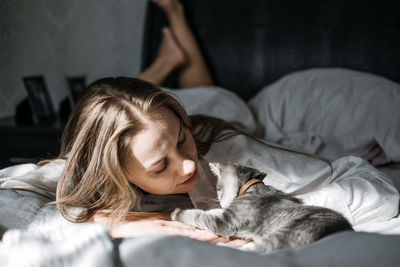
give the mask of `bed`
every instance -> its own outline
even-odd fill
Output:
[[[242,122],[251,133],[274,143],[330,159],[351,155],[363,158],[382,172],[385,181],[400,189],[400,6],[393,1],[323,1],[219,0],[182,0],[191,26],[204,53],[217,87],[174,91],[190,113],[204,113]],[[49,200],[40,194],[19,190],[0,190],[0,231],[2,238],[0,245],[0,259],[3,266],[189,266],[400,266],[400,220],[398,213],[398,197],[388,198],[381,210],[393,209],[385,222],[374,221],[356,231],[334,234],[305,247],[281,250],[265,256],[176,236],[147,236],[139,238],[111,239],[103,226],[96,224],[73,224],[66,221],[57,213],[52,205],[43,205]],[[153,3],[148,3],[144,32],[142,68],[148,66],[157,53],[161,28],[167,23],[163,14]],[[42,170],[32,163],[0,170],[0,184],[7,184],[9,177],[20,177],[15,183],[41,176],[55,183],[62,165],[51,165]],[[176,79],[173,73],[162,87],[176,88]]]

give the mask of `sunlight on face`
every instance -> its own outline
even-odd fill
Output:
[[[199,178],[197,171],[197,151],[193,137],[189,129],[185,128],[175,114],[170,109],[161,109],[153,115],[150,120],[146,121],[146,128],[135,136],[131,143],[131,150],[132,158],[127,162],[128,176],[128,181],[134,184],[146,192],[156,194],[171,194],[186,193],[190,191],[197,185]]]

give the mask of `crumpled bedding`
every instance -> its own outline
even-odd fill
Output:
[[[242,266],[265,266],[290,267],[305,266],[309,267],[332,266],[356,266],[373,267],[378,266],[397,267],[400,260],[398,249],[400,242],[400,235],[385,235],[357,232],[344,232],[329,236],[307,246],[293,249],[285,249],[263,256],[234,249],[176,236],[152,236],[111,240],[104,226],[98,224],[89,223],[65,226],[61,228],[48,230],[44,234],[31,231],[11,230],[6,233],[0,245],[0,259],[3,267],[26,266],[84,266],[88,267],[111,266],[163,266],[186,267],[225,266],[229,267]]]
[[[207,154],[199,167],[201,182],[189,195],[192,202],[197,208],[207,208],[203,206],[208,200],[217,197],[213,183],[214,178],[205,161],[229,161],[254,167],[267,173],[264,183],[296,196],[306,205],[314,205],[326,207],[342,213],[352,224],[356,230],[374,232],[383,227],[377,223],[384,223],[395,217],[398,213],[399,193],[393,185],[386,174],[376,169],[361,158],[352,156],[340,158],[332,163],[333,173],[326,162],[301,154],[296,154],[263,145],[256,141],[244,136],[236,136],[225,141],[216,143]],[[33,164],[18,165],[1,170],[0,175],[3,175],[1,187],[6,188],[15,188],[36,189],[31,185],[42,181],[38,191],[43,195],[50,195],[42,188],[53,188],[64,166],[64,160],[58,160],[40,167]],[[391,223],[392,229],[385,228],[385,232],[400,234],[398,226]],[[18,176],[5,178],[4,176],[17,173]]]
[[[348,218],[357,231],[375,232],[369,234],[362,232],[336,234],[306,247],[279,251],[267,256],[258,256],[229,248],[217,246],[179,237],[153,236],[120,240],[111,240],[103,226],[95,224],[73,224],[66,221],[58,212],[53,205],[42,205],[49,200],[43,196],[54,197],[54,189],[63,166],[63,162],[59,161],[40,167],[33,164],[20,165],[0,170],[0,187],[16,187],[36,190],[39,194],[10,190],[0,190],[0,222],[3,238],[0,244],[0,260],[3,266],[55,265],[64,266],[127,266],[135,264],[142,266],[154,266],[158,264],[176,266],[242,266],[247,263],[253,266],[263,265],[267,262],[275,266],[351,266],[361,263],[365,266],[376,266],[384,262],[388,266],[397,266],[400,261],[398,253],[393,250],[400,246],[400,220],[398,214],[399,194],[387,175],[368,164],[366,160],[355,156],[341,157],[332,162],[333,174],[326,162],[312,157],[287,152],[271,147],[265,146],[244,136],[237,136],[226,141],[215,144],[199,166],[201,174],[201,183],[190,195],[191,200],[195,206],[201,207],[215,192],[207,167],[207,161],[231,161],[256,167],[268,173],[263,182],[297,196],[306,204],[328,207],[338,211]],[[233,94],[221,88],[208,87],[174,91],[186,108],[189,114],[202,113],[242,122],[251,132],[260,136],[260,130],[257,126],[256,118],[245,103]],[[310,149],[323,140],[303,139],[294,133],[286,136],[294,136],[295,147],[302,144]],[[213,103],[207,107],[207,100]]]
[[[348,155],[363,156],[377,143],[383,150],[389,161],[400,162],[400,84],[394,82],[380,76],[364,72],[339,68],[318,68],[294,72],[287,75],[275,82],[264,87],[249,101],[249,105],[255,116],[259,129],[259,133],[263,138],[328,158],[333,159]]]
[[[307,134],[302,134],[294,132],[285,132],[285,142],[291,142],[293,148],[304,147],[300,151],[311,152],[318,152],[317,147],[325,146],[328,151],[336,151],[334,155],[340,157],[332,161],[333,171],[332,175],[327,164],[321,160],[299,154],[295,154],[267,147],[244,136],[238,136],[214,145],[204,158],[209,161],[229,161],[251,166],[264,171],[268,174],[264,182],[285,192],[295,195],[302,200],[305,204],[323,206],[336,210],[348,218],[356,230],[363,231],[393,233],[400,234],[398,225],[399,199],[399,194],[387,173],[382,172],[372,166],[365,160],[359,157],[364,154],[365,142],[358,143],[349,137],[351,150],[347,150],[341,146],[334,149],[327,148],[331,145],[320,137],[316,139]],[[240,98],[220,88],[207,87],[188,90],[177,90],[173,92],[182,100],[189,114],[209,114],[210,109],[207,105],[209,91],[213,99],[219,99],[218,105],[222,107],[229,107],[223,113],[223,108],[219,112],[213,112],[209,115],[217,116],[230,121],[237,121],[242,122],[249,127],[249,131],[268,140],[268,128],[276,122],[253,112],[265,112],[266,106],[275,101],[267,91],[272,89],[267,85],[250,103],[251,112]],[[317,69],[308,71],[304,74],[297,73],[293,74],[295,81],[283,78],[281,83],[286,84],[290,82],[298,84],[305,79],[311,84],[321,80],[328,75],[334,82],[339,75],[343,76],[345,85],[351,84],[352,91],[346,95],[351,94],[358,90],[368,90],[368,88],[358,88],[356,83],[362,83],[364,77],[370,82],[375,79],[374,87],[387,85],[385,90],[392,94],[394,89],[398,89],[398,85],[379,77],[364,73],[340,69],[321,70]],[[193,203],[200,208],[204,208],[204,204],[208,198],[215,197],[211,180],[210,174],[200,168],[209,181],[203,181],[190,195]],[[292,109],[301,109],[300,103],[293,102],[294,107],[289,107],[283,102],[281,108],[286,110],[278,113],[286,116],[280,118],[280,123],[284,125],[291,124],[291,117],[285,112]],[[365,140],[374,135],[371,131],[364,133]],[[354,128],[350,135],[357,134]],[[344,156],[340,155],[352,154],[357,156]],[[326,80],[324,91],[328,88]],[[265,118],[262,122],[256,120],[261,118]],[[263,130],[256,126],[260,124]],[[277,96],[277,89],[273,89]],[[201,97],[194,97],[197,93]],[[350,90],[346,87],[342,90]],[[308,106],[302,108],[308,110]],[[214,107],[210,110],[218,110]],[[344,144],[345,140],[339,141]],[[359,145],[358,149],[353,148]]]
[[[264,183],[291,194],[302,200],[303,204],[321,206],[335,210],[344,215],[352,224],[355,230],[362,231],[376,232],[382,230],[383,224],[387,225],[384,232],[400,234],[400,225],[389,224],[385,223],[398,215],[399,193],[385,173],[379,171],[362,158],[352,156],[340,158],[332,163],[333,173],[328,165],[321,160],[266,147],[246,137],[238,136],[229,140],[216,144],[204,158],[209,161],[230,161],[254,167],[267,173]],[[212,182],[214,178],[207,168],[206,164],[202,164],[199,169],[201,178],[208,181],[203,181],[189,194],[195,206],[204,209],[203,203],[207,202],[207,198],[215,198],[216,192]]]

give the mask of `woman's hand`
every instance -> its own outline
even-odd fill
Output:
[[[239,239],[235,239],[231,240],[215,234],[214,233],[191,226],[178,221],[171,221],[169,216],[167,215],[156,213],[137,213],[133,212],[128,214],[125,221],[118,223],[110,229],[110,233],[113,238],[135,237],[154,234],[176,235],[183,236],[199,240],[214,243],[223,243],[235,247],[239,247],[250,241]],[[94,216],[94,222],[98,222],[103,224],[108,225],[108,218],[101,214],[99,214]]]

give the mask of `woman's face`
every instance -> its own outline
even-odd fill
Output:
[[[197,151],[193,137],[189,129],[184,127],[182,123],[172,111],[168,109],[160,109],[151,119],[146,121],[147,127],[136,135],[131,142],[131,155],[130,159],[127,163],[128,176],[128,181],[134,184],[146,192],[154,194],[173,194],[186,193],[192,190],[197,184],[199,180],[199,176],[197,170]]]

